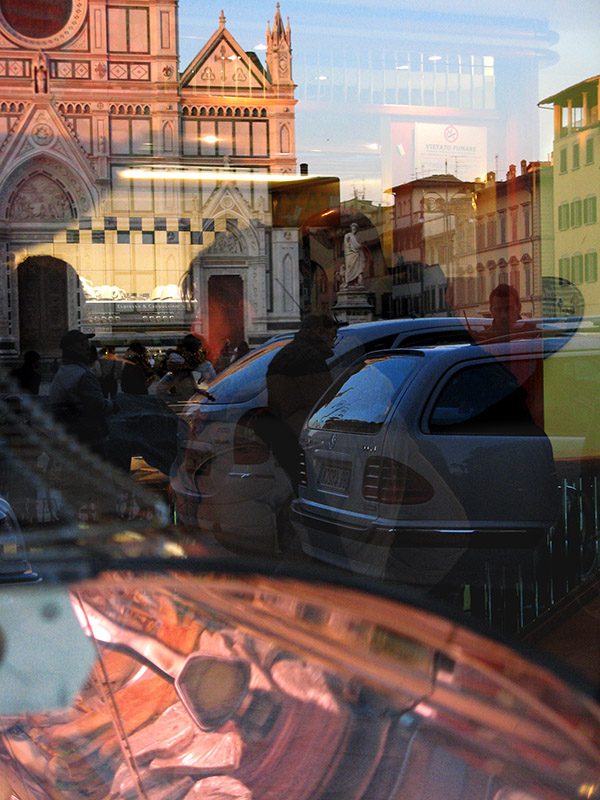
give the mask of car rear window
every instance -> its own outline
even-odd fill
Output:
[[[359,362],[347,373],[326,393],[309,419],[308,426],[317,429],[368,434],[374,434],[379,431],[390,410],[395,399],[401,391],[408,383],[421,361],[421,356],[393,355],[371,356]]]
[[[432,433],[490,435],[538,435],[543,432],[534,423],[528,404],[528,392],[508,366],[498,362],[464,368],[453,374],[442,389],[436,401],[430,417],[429,428]]]

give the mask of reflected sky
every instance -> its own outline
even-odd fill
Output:
[[[510,0],[494,7],[469,0],[433,1],[424,12],[407,0],[399,3],[386,0],[367,4],[359,0],[342,5],[336,0],[316,3],[289,0],[281,5],[282,18],[290,17],[294,57],[293,76],[296,83],[297,162],[307,162],[311,173],[340,175],[343,198],[358,194],[375,201],[391,202],[383,193],[395,180],[390,161],[395,157],[393,147],[398,135],[388,124],[390,92],[378,96],[377,89],[385,69],[399,87],[393,71],[405,68],[401,54],[411,50],[424,53],[424,70],[439,69],[443,62],[429,64],[428,47],[454,51],[485,53],[486,44],[497,57],[504,52],[541,48],[547,54],[534,60],[540,66],[538,78],[531,74],[527,87],[524,67],[497,65],[496,80],[497,102],[513,120],[518,107],[525,115],[518,125],[518,143],[511,153],[506,119],[498,123],[498,141],[488,141],[488,169],[503,174],[513,161],[546,159],[552,148],[552,111],[536,109],[536,103],[555,92],[600,72],[596,46],[600,6],[591,0],[573,3],[562,0],[539,2]],[[253,50],[264,60],[266,21],[273,21],[275,3],[265,0],[250,5],[234,0],[224,8],[228,28],[245,50]],[[184,69],[218,26],[219,6],[200,15],[193,0],[180,0],[180,69]],[[370,97],[347,85],[359,64],[362,71],[378,73]],[[439,95],[434,102],[439,111],[437,122],[447,121]],[[426,92],[416,102],[425,105],[432,103]],[[335,108],[335,114],[321,113],[324,103]],[[402,92],[393,95],[393,105],[403,101]],[[415,102],[414,87],[407,99],[411,107]],[[328,85],[338,80],[338,87]]]

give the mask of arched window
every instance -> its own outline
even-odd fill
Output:
[[[289,153],[291,144],[290,141],[290,131],[288,125],[282,125],[280,129],[280,153]]]
[[[173,131],[172,127],[170,123],[165,123],[163,127],[163,150],[166,152],[172,152],[173,148]]]

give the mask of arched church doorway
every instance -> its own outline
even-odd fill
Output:
[[[208,283],[208,333],[211,359],[217,359],[227,339],[231,341],[232,347],[245,338],[244,326],[243,282],[239,274],[230,276],[210,276]]]
[[[20,346],[21,352],[36,350],[42,354],[57,354],[60,349],[59,345],[61,337],[68,328],[68,288],[67,277],[69,266],[65,261],[48,255],[27,257],[17,268],[18,284]]]

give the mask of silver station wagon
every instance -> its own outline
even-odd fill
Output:
[[[558,470],[572,482],[598,459],[597,406],[600,397],[599,340],[594,335],[567,340],[560,337],[493,343],[390,350],[367,355],[344,374],[314,408],[300,437],[304,460],[299,495],[292,505],[292,521],[305,554],[350,570],[422,586],[447,584],[455,580],[482,581],[489,566],[503,567],[535,556],[537,545],[559,517],[560,499]]]
[[[271,360],[292,338],[291,334],[273,339],[221,373],[209,388],[213,400],[199,396],[192,398],[181,412],[181,429],[178,441],[178,454],[171,471],[171,487],[179,521],[215,534],[221,543],[232,549],[261,553],[278,551],[280,541],[280,519],[285,519],[293,494],[289,479],[255,430],[267,403],[266,375]],[[365,352],[394,347],[469,341],[473,333],[482,334],[491,323],[490,319],[422,318],[361,323],[340,327],[329,366],[334,379]]]

